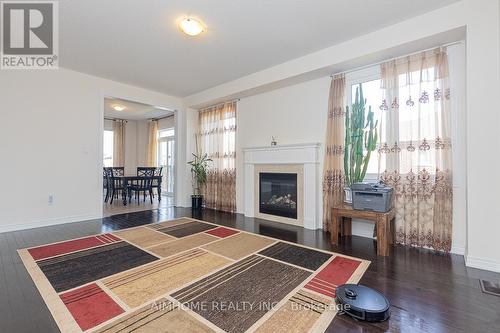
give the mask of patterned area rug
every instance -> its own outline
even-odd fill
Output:
[[[323,332],[337,313],[334,299],[336,286],[346,283],[357,283],[369,265],[368,261],[306,247],[271,238],[188,218],[182,218],[156,224],[136,227],[115,232],[71,240],[17,251],[62,332],[255,332]]]

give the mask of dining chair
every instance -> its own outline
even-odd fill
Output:
[[[108,175],[107,171],[108,167],[103,167],[103,190],[105,190],[106,191],[105,196],[104,202],[107,202],[109,197],[109,192],[108,179]]]
[[[131,202],[132,194],[133,192],[135,199],[139,202],[139,197],[141,192],[143,192],[143,200],[145,203],[146,197],[146,192],[148,192],[150,197],[151,204],[153,203],[153,199],[152,182],[154,174],[154,168],[147,168],[149,169],[142,168],[140,175],[138,169],[138,174],[141,178],[132,181],[128,187],[129,204]]]
[[[112,204],[115,197],[115,196],[118,197],[118,193],[119,193],[125,190],[124,189],[123,183],[121,179],[117,177],[122,175],[118,169],[118,171],[113,167],[114,168],[109,168],[107,169],[108,185],[108,193],[111,192],[111,197],[110,204]]]
[[[137,176],[145,176],[147,171],[149,170],[153,170],[153,171],[157,168],[155,167],[137,167]]]
[[[124,167],[112,167],[113,171],[115,176],[124,176]]]
[[[156,188],[158,196],[158,200],[160,203],[161,199],[161,189],[162,177],[163,167],[161,166],[156,168],[155,167],[154,174],[155,177],[152,182],[152,187],[153,189]]]
[[[119,179],[115,179],[115,186],[121,189],[117,190],[116,189],[115,196],[117,199],[119,195],[123,189],[124,185],[123,186],[123,181]],[[125,172],[124,171],[124,167],[112,167],[113,173],[113,174],[115,177],[120,176],[124,176]]]

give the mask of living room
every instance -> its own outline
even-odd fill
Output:
[[[0,136],[5,157],[0,226],[2,309],[1,331],[130,331],[138,328],[137,314],[149,309],[143,331],[305,331],[495,332],[499,331],[500,273],[498,182],[489,169],[499,164],[496,96],[500,90],[500,4],[498,0],[382,1],[214,1],[141,2],[93,1],[42,2],[52,6],[30,8],[44,18],[50,7],[52,40],[48,44],[41,20],[25,29],[53,51],[51,61],[39,52],[36,64],[28,65],[29,57],[19,51],[23,39],[11,31],[24,8],[16,1],[2,1],[2,67],[0,71],[0,106],[3,118]],[[369,288],[388,303],[374,323],[350,312],[340,294],[346,284]],[[373,208],[387,193],[386,209]],[[368,208],[358,208],[361,193]]]

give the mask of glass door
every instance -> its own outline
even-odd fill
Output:
[[[175,150],[175,136],[162,136],[163,132],[168,132],[166,131],[160,131],[160,136],[158,140],[158,160],[159,166],[163,167],[162,194],[170,196],[174,196],[175,165],[174,157],[175,155],[174,148]]]

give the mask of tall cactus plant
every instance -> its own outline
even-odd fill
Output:
[[[374,115],[370,106],[367,115],[365,110],[366,100],[363,96],[362,84],[356,87],[355,100],[351,108],[346,107],[345,124],[345,142],[344,165],[344,169],[346,180],[346,185],[350,187],[352,183],[363,181],[366,173],[371,154],[375,150],[378,139],[378,120],[374,121]]]

